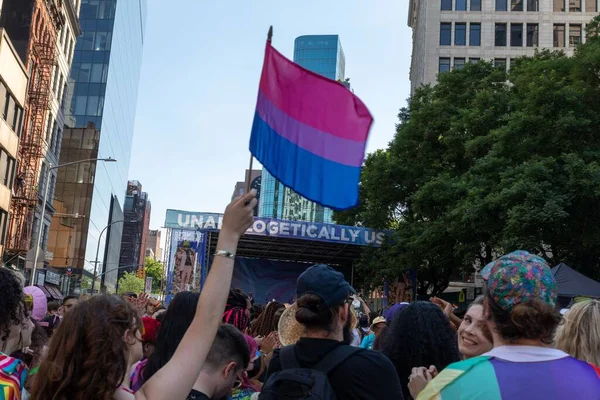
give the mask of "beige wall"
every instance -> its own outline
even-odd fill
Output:
[[[26,69],[15,50],[5,30],[0,28],[0,79],[3,81],[11,95],[15,98],[20,107],[25,107],[26,94],[28,82],[28,77]],[[16,134],[8,124],[0,116],[0,147],[5,149],[14,159],[17,159],[19,139]],[[0,209],[8,213],[10,209],[11,195],[11,190],[0,183]],[[4,246],[0,242],[0,255],[4,252]]]
[[[411,91],[424,84],[435,83],[437,79],[440,57],[449,57],[453,66],[454,57],[469,59],[476,58],[490,61],[496,58],[510,59],[526,55],[531,57],[536,49],[532,47],[525,47],[526,41],[525,27],[523,35],[523,47],[510,47],[510,23],[539,23],[539,48],[546,48],[554,50],[562,50],[569,55],[573,54],[574,48],[569,47],[569,24],[581,24],[584,28],[583,36],[585,42],[585,25],[599,13],[585,12],[553,12],[553,0],[539,0],[539,12],[527,12],[527,0],[523,0],[524,11],[507,11],[503,12],[495,11],[496,0],[481,0],[483,11],[441,11],[441,0],[410,0],[408,25],[413,28],[413,50],[410,75],[411,83]],[[481,46],[454,46],[454,22],[472,22],[481,23]],[[507,23],[508,31],[507,35],[508,47],[498,47],[494,46],[494,32],[496,23]],[[566,24],[566,48],[553,48],[553,24]],[[440,22],[452,22],[452,46],[440,46]],[[582,0],[582,8],[584,11],[586,2],[599,0]],[[468,9],[472,0],[467,0]],[[507,0],[510,10],[511,0]],[[453,0],[453,9],[457,2]],[[467,39],[470,34],[467,28]],[[569,1],[565,1],[568,7]]]

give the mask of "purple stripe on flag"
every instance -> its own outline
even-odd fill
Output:
[[[357,167],[362,166],[366,142],[361,142],[342,138],[319,130],[309,126],[297,120],[286,114],[271,103],[263,93],[259,91],[257,106],[257,112],[261,118],[276,132],[281,136],[299,147],[325,159],[345,165]]]

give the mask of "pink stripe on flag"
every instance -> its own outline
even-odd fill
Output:
[[[320,131],[345,139],[362,142],[366,142],[373,119],[364,103],[344,86],[339,83],[307,70],[289,60],[267,43],[265,54],[265,62],[260,83],[260,91],[277,108],[294,119]]]
[[[295,119],[284,113],[276,107],[259,91],[256,111],[261,119],[267,123],[275,132],[292,143],[318,156],[334,162],[350,166],[358,167],[362,166],[366,142],[362,142],[345,139],[319,130],[309,126]]]

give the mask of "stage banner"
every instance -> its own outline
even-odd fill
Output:
[[[255,235],[291,238],[358,245],[366,245],[381,246],[386,236],[386,232],[366,228],[298,221],[290,221],[259,217],[255,217],[252,226],[248,229],[247,234]],[[218,231],[221,227],[223,214],[190,212],[175,210],[167,210],[165,227],[179,230],[198,231]]]
[[[235,263],[232,283],[232,287],[242,289],[246,294],[251,293],[257,304],[265,304],[273,299],[285,303],[292,303],[296,295],[296,286],[297,280],[301,273],[305,271],[312,264],[277,261],[262,259],[240,258],[236,258]],[[347,280],[351,281],[351,268],[336,268],[336,269],[343,273]]]
[[[203,252],[202,248],[205,247],[205,233],[192,231],[178,230],[171,230],[170,253],[167,269],[167,304],[171,300],[174,295],[181,291],[199,291],[202,278],[202,272]]]

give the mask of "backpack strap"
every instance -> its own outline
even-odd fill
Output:
[[[365,350],[363,349],[344,344],[339,346],[335,349],[326,355],[326,357],[319,362],[314,368],[315,369],[324,373],[324,374],[328,374],[347,359],[353,355],[359,352]]]
[[[284,347],[280,349],[280,354],[279,352],[281,368],[283,370],[288,369],[292,369],[301,368],[297,360],[295,353],[295,345],[290,345]]]

